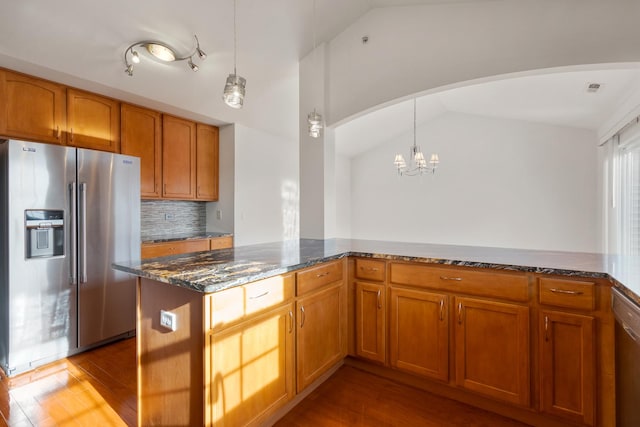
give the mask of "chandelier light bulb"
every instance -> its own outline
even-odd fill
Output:
[[[132,51],[132,62],[136,64],[140,63],[140,57],[137,51],[133,50]]]

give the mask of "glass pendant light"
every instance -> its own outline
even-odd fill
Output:
[[[236,20],[236,0],[234,0],[234,72],[227,77],[223,94],[223,101],[229,106],[236,109],[242,108],[245,94],[246,83],[246,79],[237,75],[236,69],[237,55],[237,43]]]
[[[321,114],[317,112],[314,106],[314,110],[308,114],[308,134],[313,138],[319,138],[320,135],[323,128],[323,119]],[[313,65],[317,70],[316,51],[316,34],[315,25],[316,17],[315,19],[316,11],[316,2],[317,1],[313,0],[313,12],[312,16],[313,38]]]

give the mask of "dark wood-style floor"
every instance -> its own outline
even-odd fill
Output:
[[[0,399],[0,427],[47,426],[136,426],[135,338],[131,338],[53,363],[30,373],[8,379],[1,372]],[[449,427],[461,426],[476,427],[522,427],[524,424],[407,386],[400,385],[352,367],[344,366],[275,425],[279,427],[350,427],[354,426]]]

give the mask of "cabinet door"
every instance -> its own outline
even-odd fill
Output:
[[[591,426],[595,425],[595,349],[594,342],[595,338],[594,317],[551,311],[542,311],[540,318],[541,380],[541,411],[561,416],[567,419]]]
[[[141,179],[140,184],[142,199],[153,199],[161,197],[161,189],[162,133],[161,113],[154,111],[122,103],[121,110],[121,154],[136,156],[140,158],[140,165]]]
[[[456,342],[456,383],[462,387],[504,401],[525,406],[530,404],[529,308],[525,306],[464,298],[455,298],[456,316],[456,328],[455,332]]]
[[[356,306],[356,318],[355,323],[356,331],[356,354],[361,357],[378,362],[384,363],[386,350],[385,339],[386,332],[385,319],[385,289],[384,285],[375,284],[360,282],[355,283],[356,294],[355,298]]]
[[[12,72],[0,70],[0,135],[34,141],[61,144],[65,144],[66,112],[66,98],[64,86]]]
[[[73,89],[67,89],[67,118],[68,144],[77,147],[120,153],[120,106],[118,101],[97,95]]]
[[[390,311],[390,363],[395,368],[444,381],[449,379],[449,354],[448,349],[449,345],[448,310],[448,299],[446,295],[407,289],[391,288],[390,295],[391,300]]]
[[[339,285],[314,293],[299,299],[296,304],[297,322],[297,391],[300,392],[344,357],[346,353],[345,320],[343,308],[345,303],[345,299],[342,282]]]
[[[218,201],[219,163],[219,136],[217,127],[200,124],[197,124],[196,153],[196,184],[197,182],[196,197],[197,200],[213,201]]]
[[[210,369],[207,374],[210,393],[210,410],[211,424],[217,426],[258,426],[272,413],[294,396],[294,372],[293,303],[283,307],[215,334],[211,336]]]
[[[172,199],[194,199],[196,187],[196,126],[194,122],[163,114],[163,154],[162,158],[163,198]]]

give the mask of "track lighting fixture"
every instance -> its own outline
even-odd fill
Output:
[[[179,55],[176,50],[167,44],[160,41],[151,40],[147,40],[134,43],[127,48],[124,53],[124,59],[126,67],[125,71],[129,76],[133,76],[134,64],[139,64],[141,60],[140,54],[133,48],[140,47],[145,48],[148,53],[159,60],[166,62],[182,61],[186,60],[189,66],[195,73],[200,67],[193,62],[193,56],[196,55],[202,60],[206,59],[206,53],[200,47],[198,37],[194,35],[196,45],[193,51],[187,55],[183,56]]]

